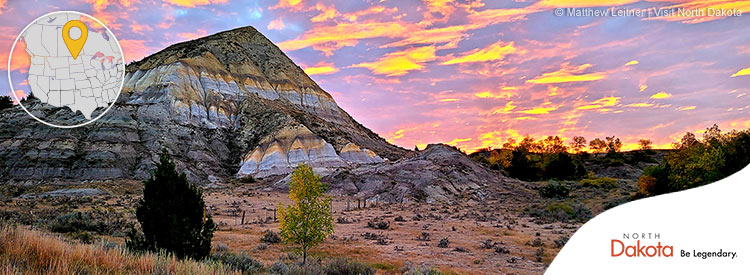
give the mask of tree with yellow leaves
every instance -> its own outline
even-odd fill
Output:
[[[306,263],[307,254],[309,249],[317,245],[334,232],[333,220],[331,212],[331,197],[324,195],[326,187],[321,181],[319,176],[315,175],[311,166],[306,164],[300,164],[292,174],[291,181],[289,187],[289,197],[296,203],[289,206],[279,205],[280,223],[280,234],[285,243],[299,245],[303,254],[303,264]]]

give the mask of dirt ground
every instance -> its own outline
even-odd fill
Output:
[[[335,223],[335,234],[312,252],[327,256],[344,256],[374,264],[381,274],[396,273],[398,269],[406,265],[433,267],[438,268],[443,272],[453,272],[463,274],[542,274],[560,248],[554,241],[570,237],[577,229],[579,225],[556,223],[542,225],[534,223],[527,217],[519,217],[517,212],[491,201],[480,202],[472,201],[452,205],[408,204],[371,204],[357,209],[357,199],[345,197],[333,197],[333,216]],[[229,245],[231,251],[246,251],[265,264],[271,264],[283,253],[293,251],[293,247],[281,244],[262,245],[260,240],[266,230],[278,232],[279,222],[274,220],[274,211],[280,204],[289,205],[291,201],[286,193],[270,191],[254,191],[250,187],[209,191],[204,196],[215,220],[220,225],[213,242]],[[376,229],[368,226],[369,221],[382,221],[388,224],[388,229]],[[448,247],[438,247],[441,239],[448,239]],[[245,217],[243,225],[242,220],[243,211]],[[537,253],[542,257],[537,261]]]
[[[522,214],[523,204],[515,205],[508,201],[501,202],[490,199],[482,201],[469,200],[451,204],[421,204],[417,203],[391,204],[368,203],[358,207],[356,198],[333,196],[334,235],[312,250],[313,255],[329,257],[345,257],[369,263],[377,269],[379,274],[396,274],[406,266],[436,268],[445,273],[470,274],[542,274],[563,244],[582,224],[558,222],[539,224]],[[225,245],[235,252],[245,251],[267,266],[297,248],[292,245],[262,243],[261,238],[267,230],[279,232],[279,223],[274,218],[274,211],[281,204],[292,204],[286,192],[268,190],[256,184],[240,184],[233,186],[204,190],[206,205],[219,227],[214,236],[213,247]],[[34,228],[45,230],[44,220],[49,221],[58,215],[78,211],[89,213],[97,219],[111,219],[116,228],[124,222],[135,222],[134,208],[142,191],[142,184],[133,181],[63,185],[44,185],[14,192],[28,194],[38,194],[52,190],[78,188],[93,188],[103,190],[107,194],[81,197],[6,197],[0,201],[0,210]],[[124,234],[115,232],[114,236],[98,236],[108,241],[124,244]]]

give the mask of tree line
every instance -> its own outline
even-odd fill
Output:
[[[675,150],[666,156],[662,162],[655,166],[648,167],[638,181],[639,191],[637,196],[642,197],[657,195],[696,187],[717,181],[736,173],[750,164],[750,129],[740,131],[734,130],[724,134],[716,124],[704,131],[702,139],[698,139],[695,134],[689,132],[684,135],[680,141],[673,144]]]
[[[518,179],[530,181],[555,179],[562,180],[575,180],[588,176],[588,172],[584,164],[585,160],[590,158],[591,154],[584,149],[588,148],[592,153],[599,154],[606,153],[600,160],[607,165],[621,165],[625,163],[625,159],[621,152],[623,145],[622,141],[616,136],[611,136],[603,138],[596,138],[588,142],[585,137],[579,136],[573,137],[567,145],[560,136],[549,136],[543,139],[537,140],[527,135],[519,142],[512,138],[508,139],[498,151],[488,148],[481,149],[471,155],[474,159],[488,164],[493,169],[507,171],[510,176]],[[649,160],[648,154],[652,154],[652,142],[647,139],[640,139],[639,144],[640,151],[633,157],[633,161],[644,161]],[[482,157],[488,153],[490,157]]]

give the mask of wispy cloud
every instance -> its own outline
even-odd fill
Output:
[[[309,75],[318,75],[331,74],[339,71],[339,69],[335,67],[332,63],[327,63],[323,62],[316,65],[312,67],[305,68],[304,71]]]
[[[436,59],[435,50],[436,50],[434,46],[424,46],[426,47],[413,48],[402,51],[394,52],[386,54],[385,56],[373,62],[365,62],[353,65],[351,67],[361,67],[370,69],[374,73],[389,76],[400,76],[414,70],[420,70],[424,68],[424,63]]]
[[[527,81],[528,83],[541,84],[548,84],[572,82],[582,82],[599,80],[607,77],[606,73],[602,72],[582,73],[593,65],[589,64],[585,64],[578,66],[571,66],[567,63],[565,63],[560,70],[543,74]]]
[[[442,63],[444,65],[464,63],[481,62],[502,60],[507,55],[517,53],[520,51],[514,47],[514,43],[512,42],[507,43],[502,41],[499,41],[485,48],[481,49],[476,49],[464,54],[463,56],[452,58]]]

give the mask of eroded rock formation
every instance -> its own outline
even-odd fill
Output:
[[[141,60],[128,65],[122,92],[115,105],[103,118],[87,126],[73,129],[55,129],[41,124],[30,118],[18,107],[0,112],[0,174],[5,181],[68,181],[145,178],[154,167],[162,148],[168,150],[181,170],[194,182],[209,183],[237,176],[262,177],[287,173],[301,161],[317,167],[341,167],[362,162],[375,163],[385,158],[398,159],[406,151],[391,144],[357,122],[336,104],[333,98],[323,90],[270,41],[252,27],[245,27],[174,45]],[[83,118],[63,109],[31,101],[26,106],[40,117],[56,117],[61,124],[74,125]],[[350,144],[354,145],[371,158],[353,157],[350,149],[345,149],[345,159],[338,154]]]

